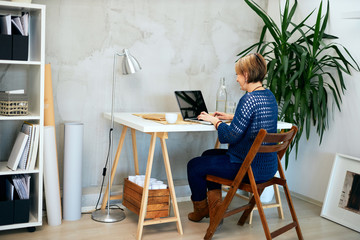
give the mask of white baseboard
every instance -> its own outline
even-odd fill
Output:
[[[323,203],[324,202],[319,201],[314,199],[298,193],[291,191],[290,192],[291,196],[307,202],[308,202],[317,206],[322,207]],[[283,189],[280,188],[282,192],[283,192]]]
[[[83,188],[82,203],[82,207],[81,211],[84,213],[91,212],[95,210],[95,206],[97,202],[100,190],[100,187],[91,187],[87,188]],[[190,201],[191,192],[188,184],[186,180],[175,180],[174,182],[176,195],[177,197],[177,202],[181,202]],[[291,196],[305,201],[320,207],[324,204],[321,202],[301,194],[291,191],[290,192]],[[113,195],[122,194],[123,185],[114,185],[111,190]],[[123,207],[120,200],[112,200],[110,204],[118,205],[121,207]],[[98,209],[101,205],[102,201],[102,197],[101,197],[98,205]],[[283,188],[278,189],[283,193]],[[106,187],[103,187],[103,193],[104,193]]]

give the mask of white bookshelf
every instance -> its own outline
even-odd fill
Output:
[[[19,174],[31,174],[30,193],[30,207],[29,222],[25,223],[4,225],[0,225],[0,230],[7,230],[21,228],[27,228],[32,231],[37,226],[42,226],[43,181],[43,136],[44,114],[44,80],[45,58],[45,6],[37,4],[24,3],[5,1],[0,1],[0,15],[10,14],[20,16],[22,12],[29,12],[30,17],[29,28],[29,56],[27,61],[9,60],[0,60],[0,90],[17,89],[24,89],[28,97],[28,104],[29,114],[25,116],[0,116],[0,176]],[[36,166],[34,170],[20,170],[12,171],[6,167],[8,158],[17,134],[20,130],[21,126],[24,121],[31,121],[40,124],[40,132],[38,156]]]

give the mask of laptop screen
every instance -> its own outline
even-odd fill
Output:
[[[201,91],[197,90],[193,91],[175,91],[175,94],[183,119],[190,118],[195,118],[203,111],[207,112],[207,109]]]

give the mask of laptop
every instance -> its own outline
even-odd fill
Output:
[[[202,94],[200,90],[194,90],[190,91],[175,91],[175,95],[179,106],[180,112],[184,121],[189,121],[204,124],[211,125],[211,122],[204,121],[202,120],[198,120],[197,117],[203,111],[208,112]]]

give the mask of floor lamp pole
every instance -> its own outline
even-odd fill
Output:
[[[107,210],[103,209],[95,210],[92,214],[92,219],[96,221],[108,223],[117,222],[122,220],[125,219],[125,214],[122,210],[118,208],[112,209],[110,207],[111,185],[111,171],[113,156],[113,140],[114,118],[114,111],[115,95],[116,73],[116,60],[117,56],[123,56],[124,54],[115,53],[114,55],[113,66],[113,73],[112,94],[111,117],[110,140],[110,158],[109,162],[108,183],[108,191]]]

